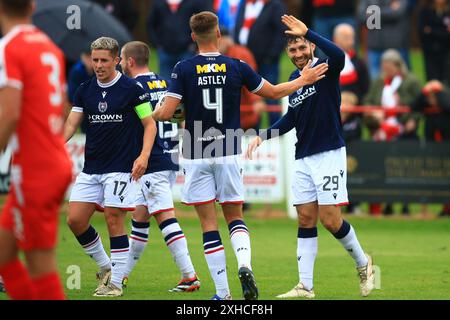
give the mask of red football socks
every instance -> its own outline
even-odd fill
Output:
[[[53,272],[37,278],[32,280],[36,291],[36,299],[41,300],[64,300],[66,299],[61,282],[59,276],[57,272]]]
[[[37,296],[34,287],[33,282],[29,275],[27,270],[19,259],[15,259],[4,266],[0,269],[0,274],[2,275],[6,291],[10,298],[14,300],[31,300],[36,299]]]

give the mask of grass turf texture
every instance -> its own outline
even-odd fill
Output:
[[[349,217],[365,250],[373,256],[375,264],[381,269],[381,289],[373,292],[369,299],[450,299],[449,283],[450,279],[450,220],[424,220],[385,218]],[[131,276],[123,297],[117,299],[144,299],[169,300],[210,299],[214,293],[214,287],[203,255],[202,236],[198,220],[189,213],[178,219],[187,237],[191,256],[197,272],[202,282],[201,290],[193,293],[169,293],[168,289],[172,288],[179,281],[179,273],[163,240],[155,221],[151,221],[150,239],[149,244]],[[296,222],[287,218],[262,220],[250,216],[246,221],[251,233],[253,266],[260,292],[260,299],[268,300],[275,299],[276,295],[290,290],[298,281],[297,264],[296,260],[297,232]],[[352,259],[335,239],[323,227],[319,227],[319,250],[315,268],[315,285],[316,299],[364,299],[359,296],[358,280]],[[95,276],[97,268],[93,260],[85,254],[65,224],[65,216],[61,214],[58,254],[60,272],[64,285],[70,276],[66,269],[73,264],[79,266],[81,271],[81,289],[65,290],[69,299],[103,299],[91,297],[97,283]],[[237,265],[230,243],[227,229],[224,220],[220,217],[220,230],[227,257],[227,271],[233,299],[242,299],[242,294],[237,274]],[[105,248],[109,253],[109,241],[104,220],[102,214],[95,214],[92,223],[102,237]],[[5,295],[1,294],[0,299],[6,299]]]

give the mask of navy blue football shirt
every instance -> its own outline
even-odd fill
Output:
[[[109,84],[102,84],[94,77],[82,84],[75,93],[73,111],[82,112],[88,121],[86,132],[84,174],[100,174],[116,172],[131,172],[133,164],[141,152],[143,136],[142,124],[134,108],[149,102],[149,95],[136,81],[117,72],[117,76]]]
[[[345,64],[345,53],[333,43],[311,30],[307,31],[305,38],[313,43],[323,51],[328,57],[324,59],[316,59],[314,65],[326,62],[329,66],[326,76],[313,84],[304,86],[289,96],[289,106],[288,111],[285,115],[266,131],[263,132],[259,135],[264,139],[270,139],[274,134],[273,128],[279,130],[279,136],[295,128],[297,138],[295,159],[300,159],[304,157],[323,152],[336,149],[345,146],[340,115],[341,94],[339,82],[339,75]],[[293,80],[301,75],[301,71],[297,70],[291,74],[289,80]]]
[[[157,133],[151,153],[146,173],[150,173],[168,170],[179,171],[179,166],[172,161],[172,157],[177,158],[178,156],[178,128],[177,124],[169,122],[162,122],[156,121]],[[152,72],[139,75],[135,78],[149,94],[152,107],[154,110],[159,99],[167,90],[168,84],[164,79]],[[143,136],[143,126],[141,126],[142,134]]]
[[[205,53],[180,62],[175,66],[171,77],[171,81],[167,95],[180,99],[185,108],[185,128],[189,134],[184,136],[183,143],[183,157],[189,159],[217,157],[237,154],[241,153],[241,134],[235,134],[240,127],[240,108],[241,88],[245,85],[250,92],[257,92],[263,85],[264,80],[248,66],[245,62],[215,53]]]

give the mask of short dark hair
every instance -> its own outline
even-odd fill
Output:
[[[134,59],[137,65],[141,67],[145,66],[149,66],[148,65],[150,54],[150,50],[147,44],[143,42],[139,41],[134,41],[126,43],[122,49],[125,57],[126,58],[130,57]]]
[[[7,15],[15,17],[24,17],[30,14],[31,13],[30,9],[33,2],[33,0],[0,0],[0,5],[3,10]]]
[[[291,44],[297,42],[299,40],[300,40],[308,42],[310,41],[308,40],[302,36],[298,36],[288,35],[286,37],[286,47]]]
[[[208,11],[205,11],[195,14],[191,17],[189,22],[192,32],[197,36],[201,38],[206,38],[213,33],[218,25],[218,19],[217,15],[212,12]]]

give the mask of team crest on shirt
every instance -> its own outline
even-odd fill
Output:
[[[99,112],[103,113],[106,112],[107,108],[108,107],[107,102],[99,102],[98,107]]]

